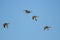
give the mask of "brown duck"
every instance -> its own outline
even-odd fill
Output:
[[[46,27],[45,25],[44,30],[48,30],[52,27],[47,26]]]
[[[3,26],[4,28],[8,28],[8,24],[10,23],[4,23]]]
[[[37,21],[38,16],[32,16],[32,19],[36,21]]]
[[[27,14],[32,13],[28,10],[24,10],[26,14],[27,12]]]

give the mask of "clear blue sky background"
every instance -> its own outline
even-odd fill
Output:
[[[0,40],[60,40],[60,0],[0,0]],[[6,22],[7,22],[11,23],[9,24],[9,28],[8,29],[4,29],[2,24]],[[52,28],[52,29],[48,31],[44,31],[43,29],[45,25],[51,26]],[[32,21],[32,16],[34,16],[35,15],[39,16],[38,20],[36,23],[33,19]],[[26,14],[25,15],[24,10],[27,9],[31,11],[31,14]]]

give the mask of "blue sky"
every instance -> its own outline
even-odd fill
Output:
[[[60,0],[0,0],[0,32],[1,30],[0,35],[0,40],[60,40]],[[8,29],[4,29],[2,24],[5,23],[6,22],[10,23],[9,26],[9,28]],[[45,31],[43,30],[44,26],[46,26],[47,25],[52,27],[49,31]],[[38,16],[38,20],[36,23],[33,19],[32,21],[32,16],[34,16],[34,15]],[[27,9],[31,11],[31,13],[30,14],[26,14],[25,15],[24,10]]]

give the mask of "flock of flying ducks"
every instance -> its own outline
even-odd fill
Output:
[[[3,26],[4,28],[8,28],[9,23],[4,23]],[[38,16],[32,16],[32,19],[35,21],[37,21]],[[46,26],[45,25],[44,30],[48,30],[52,27],[49,26]],[[32,12],[28,10],[24,10],[25,13],[28,14]]]
[[[37,21],[38,17],[39,16],[32,16],[32,19],[36,21]],[[48,30],[52,27],[49,26],[46,26],[45,25],[44,30]],[[28,10],[24,10],[26,14],[32,13]]]

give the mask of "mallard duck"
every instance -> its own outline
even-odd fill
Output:
[[[48,30],[52,27],[47,26],[46,27],[45,25],[44,30]]]
[[[37,21],[38,16],[32,16],[32,19],[36,21]]]
[[[29,10],[25,10],[24,9],[25,13],[29,14],[31,12]]]
[[[4,28],[8,28],[8,24],[10,23],[4,23],[3,26]]]

